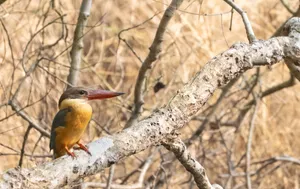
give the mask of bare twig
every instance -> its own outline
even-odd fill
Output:
[[[149,156],[141,168],[141,172],[139,176],[138,181],[137,183],[131,185],[113,184],[110,185],[111,189],[136,189],[143,188],[144,184],[143,184],[146,173],[150,166],[151,165],[153,156]],[[108,186],[104,184],[106,183],[98,183],[92,182],[88,182],[83,184],[83,189],[88,188],[96,188]]]
[[[111,189],[111,187],[113,179],[115,167],[115,164],[113,164],[110,168],[109,172],[109,176],[107,180],[106,189]]]
[[[29,123],[30,123],[33,128],[34,128],[42,134],[47,137],[50,138],[50,134],[49,131],[45,131],[47,130],[43,129],[47,127],[45,126],[42,127],[30,118],[31,117],[27,115],[24,111],[20,110],[21,109],[14,101],[10,101],[10,103],[9,103],[14,111],[16,111],[19,116],[20,116]]]
[[[277,162],[287,163],[291,163],[296,165],[299,166],[300,166],[300,160],[290,156],[275,156],[277,157],[272,157],[267,159],[258,161],[251,163],[251,165],[263,164],[258,168],[258,169],[254,171],[250,171],[249,173],[243,172],[233,172],[235,173],[228,175],[230,174],[224,174],[220,175],[221,178],[234,177],[244,177],[248,174],[250,174],[251,177],[257,175],[261,174],[261,172],[267,168],[269,166]],[[273,170],[273,168],[270,169]],[[271,171],[266,171],[269,172]]]
[[[230,23],[229,30],[231,31],[232,30],[233,18],[234,10],[232,7],[231,12]],[[234,0],[233,1],[234,3]]]
[[[71,183],[80,178],[95,174],[117,162],[124,158],[142,151],[160,143],[173,136],[175,132],[184,126],[191,118],[209,99],[217,88],[225,85],[240,74],[250,69],[255,65],[262,65],[262,60],[265,60],[265,65],[272,65],[280,62],[286,57],[296,54],[298,42],[300,36],[292,37],[280,37],[274,38],[264,41],[259,41],[250,45],[242,43],[236,44],[226,51],[213,58],[202,68],[201,72],[197,73],[182,89],[177,91],[176,95],[172,98],[166,106],[152,113],[149,117],[144,119],[133,126],[111,136],[103,137],[93,142],[88,145],[89,151],[93,154],[90,156],[83,151],[75,152],[76,159],[66,156],[30,169],[12,169],[7,171],[4,175],[0,184],[0,188],[17,188],[21,186],[24,188],[33,188],[38,185],[41,188],[46,186],[51,188],[60,187]],[[290,25],[297,25],[298,27],[293,29],[300,29],[300,23],[292,19]]]
[[[83,41],[84,29],[87,23],[87,20],[90,14],[91,4],[92,6],[92,0],[83,0],[81,6],[80,12],[77,23],[75,31],[74,36],[73,44],[71,52],[71,64],[67,81],[69,82],[68,88],[76,85],[77,83],[81,62],[81,58],[83,46]]]
[[[18,155],[18,156],[22,153],[12,148],[11,147],[4,144],[0,143],[0,147],[1,146],[8,149],[13,151],[14,152],[16,153],[4,153],[0,152],[0,156],[14,156]],[[53,155],[35,155],[31,154],[23,153],[23,156],[26,156],[38,158],[42,158],[51,157],[52,159]]]
[[[29,41],[28,41],[26,45],[22,56],[21,63],[23,67],[24,72],[27,74],[27,72],[29,72],[31,68],[27,71],[25,67],[24,60],[25,62],[25,55],[27,54],[27,50],[29,46],[29,45],[37,35],[41,32],[46,28],[54,23],[62,17],[67,16],[65,15],[59,15],[59,17],[53,20],[45,25],[35,33],[32,36]]]
[[[24,136],[21,150],[19,163],[19,167],[22,167],[24,152],[25,154],[25,147],[29,134],[32,127],[33,126],[29,125],[26,131]]]
[[[223,0],[228,4],[241,15],[242,18],[244,23],[247,35],[249,42],[252,43],[258,40],[256,38],[254,32],[252,28],[251,23],[248,18],[247,13],[244,11],[236,4],[231,0]]]
[[[24,153],[23,156],[26,156],[32,158],[48,158],[53,159],[53,155],[52,154],[46,155],[42,155],[30,154]],[[20,156],[21,153],[20,152],[10,153],[4,153],[0,152],[0,156]]]
[[[135,51],[127,41],[127,40],[122,37],[122,34],[127,31],[129,31],[133,29],[137,28],[143,25],[151,20],[156,16],[162,12],[157,12],[159,13],[156,13],[148,19],[141,23],[136,25],[129,28],[123,29],[118,33],[119,42],[118,45],[120,44],[120,41],[123,41],[126,45],[136,57],[141,63],[143,63],[142,59],[139,57]]]
[[[251,163],[254,165],[254,164],[267,163],[272,163],[278,161],[286,162],[288,163],[292,163],[300,166],[300,159],[295,158],[290,156],[275,156],[277,157],[272,157],[267,159]]]
[[[247,188],[250,189],[252,188],[251,185],[250,169],[251,163],[251,149],[253,134],[255,126],[255,119],[257,115],[256,116],[258,109],[258,101],[256,97],[255,96],[256,100],[255,107],[252,118],[250,124],[249,130],[248,139],[246,150],[246,176]]]
[[[43,128],[47,127],[45,126],[42,127],[38,124],[28,115],[24,111],[25,108],[30,106],[44,99],[48,95],[50,91],[49,91],[40,99],[22,108],[17,104],[16,99],[17,96],[23,83],[25,80],[31,73],[35,69],[36,65],[39,61],[38,61],[32,65],[31,68],[26,74],[22,80],[15,93],[12,98],[8,103],[11,107],[11,108],[16,112],[10,115],[14,115],[16,114],[20,116],[25,120],[34,128],[42,134],[42,135],[47,137],[50,138],[50,133]]]
[[[287,0],[280,0],[280,1],[282,4],[287,10],[289,12],[292,14],[295,14],[296,12],[292,10],[286,1]]]
[[[282,24],[275,32],[272,36],[272,37],[276,37],[281,35],[282,34],[282,30],[285,25],[288,21],[290,19],[293,17],[299,17],[300,15],[300,3],[297,10],[289,19],[288,19],[283,23]]]
[[[18,114],[18,112],[25,110],[25,109],[34,105],[40,102],[46,98],[46,96],[48,96],[49,93],[45,93],[47,94],[41,98],[29,104],[28,104],[25,106],[21,108],[17,111],[15,111],[15,112],[11,114],[6,116],[6,117],[0,119],[0,123],[1,122],[17,114]],[[11,101],[8,101],[10,102],[6,105],[11,105]]]
[[[15,63],[13,48],[9,34],[7,29],[6,28],[4,23],[2,19],[0,19],[1,24],[7,37],[8,43],[10,50],[11,57],[12,61],[13,70],[14,70],[12,73],[11,79],[11,83],[10,87],[11,85],[9,92],[10,90],[8,97],[9,95],[8,99],[10,97],[13,87],[15,75],[16,66]],[[1,2],[0,4],[1,6]]]
[[[290,78],[286,81],[283,82],[268,89],[267,89],[260,94],[259,98],[261,98],[261,99],[267,96],[277,92],[285,88],[287,88],[295,85],[295,77],[292,75],[290,75]],[[238,127],[241,123],[245,117],[248,112],[255,103],[255,98],[247,103],[246,104],[240,112],[238,116],[235,121],[231,122],[223,123],[221,122],[220,124],[224,126],[233,126]]]
[[[290,71],[297,80],[300,81],[300,61],[298,61],[296,62],[288,58],[287,59],[286,57],[285,62]]]
[[[151,46],[149,49],[150,51],[148,55],[144,61],[140,69],[135,87],[134,94],[134,108],[131,116],[127,123],[126,122],[125,128],[127,128],[136,123],[139,115],[142,111],[142,107],[144,103],[143,94],[144,93],[145,81],[149,73],[149,69],[151,69],[152,63],[157,59],[159,54],[160,54],[162,48],[162,44],[165,32],[168,24],[175,12],[180,6],[183,1],[184,0],[172,0],[171,4],[169,6],[166,10],[161,20],[157,30],[156,33],[155,37]]]

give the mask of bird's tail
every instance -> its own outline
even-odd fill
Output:
[[[58,151],[53,150],[53,159],[56,159],[66,154],[66,152],[64,151],[56,152]]]

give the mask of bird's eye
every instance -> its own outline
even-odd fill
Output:
[[[82,91],[79,91],[80,95],[84,95],[86,92],[84,90],[80,90]]]

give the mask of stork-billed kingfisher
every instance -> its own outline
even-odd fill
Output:
[[[79,148],[85,151],[91,155],[89,151],[86,146],[80,143],[80,139],[84,132],[91,118],[92,114],[92,107],[88,103],[89,100],[110,98],[118,96],[124,94],[119,92],[113,92],[99,89],[95,90],[89,89],[82,87],[73,87],[66,90],[61,96],[58,103],[59,107],[59,111],[56,115],[53,121],[51,130],[50,149],[54,151],[54,158],[61,157],[67,153],[73,157],[75,157],[74,153],[69,150],[76,144],[80,147]]]

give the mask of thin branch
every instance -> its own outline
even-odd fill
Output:
[[[136,189],[143,188],[144,184],[143,184],[146,173],[150,166],[151,165],[153,156],[149,156],[141,168],[141,172],[139,176],[138,181],[137,183],[131,185],[113,184],[110,185],[111,189]],[[88,182],[83,184],[83,189],[88,188],[96,188],[108,186],[104,183],[98,183],[92,182]]]
[[[24,156],[32,158],[48,158],[53,159],[53,155],[52,154],[46,155],[42,155],[30,154],[24,153],[23,156]],[[21,153],[20,152],[12,153],[4,153],[0,152],[0,156],[20,156]]]
[[[92,0],[83,0],[81,6],[80,12],[77,23],[74,35],[73,45],[71,51],[71,64],[67,81],[72,85],[68,85],[68,88],[74,86],[76,86],[80,69],[81,61],[82,50],[84,45],[83,42],[84,29],[87,24],[87,20],[90,14],[91,4],[92,6]]]
[[[300,81],[300,61],[296,61],[296,62],[291,59],[287,58],[286,57],[285,62],[290,71],[297,80]]]
[[[252,141],[255,125],[255,119],[257,115],[258,107],[258,101],[256,97],[255,96],[256,100],[255,107],[251,121],[249,129],[248,140],[246,150],[246,176],[247,188],[250,189],[252,188],[251,185],[250,169],[251,163],[251,149]]]
[[[41,59],[37,59],[30,67],[26,73],[25,71],[25,75],[21,80],[21,81],[19,85],[14,93],[14,94],[11,99],[11,101],[15,101],[13,100],[17,99],[17,97],[19,93],[22,86],[28,77],[34,72],[36,68],[43,59],[44,58],[39,58]]]
[[[185,168],[188,171],[192,174],[197,185],[199,189],[212,189],[212,187],[209,181],[204,168],[200,163],[193,158],[192,158],[185,145],[180,139],[176,139],[176,140],[166,143],[163,144],[168,150],[173,152],[176,157]]]
[[[258,169],[254,171],[250,171],[249,173],[243,172],[235,172],[232,174],[224,174],[220,175],[221,178],[234,177],[245,177],[248,173],[252,177],[256,175],[258,175],[269,166],[277,162],[288,163],[294,164],[298,166],[300,166],[300,160],[290,156],[275,156],[277,157],[273,157],[263,160],[251,163],[251,165],[263,164],[258,168]],[[273,170],[273,168],[270,169]],[[271,171],[266,171],[269,172]]]
[[[21,150],[19,164],[18,163],[19,167],[22,167],[23,159],[25,152],[25,147],[30,131],[32,128],[32,127],[33,126],[29,125],[26,131],[24,136]]]
[[[110,168],[109,172],[109,176],[107,180],[106,189],[111,189],[111,187],[113,179],[115,167],[115,164],[113,164]]]
[[[152,44],[149,49],[150,51],[143,63],[140,69],[135,87],[134,94],[134,108],[131,116],[127,123],[126,122],[125,128],[127,128],[136,123],[139,116],[142,111],[142,107],[144,103],[144,94],[145,81],[148,76],[149,72],[149,69],[151,69],[152,63],[157,60],[162,48],[162,44],[167,26],[173,16],[175,12],[180,6],[182,4],[183,0],[172,0],[171,4],[169,6],[166,10],[161,20],[157,30],[156,33],[155,37]]]
[[[47,137],[50,138],[50,133],[43,128],[46,128],[46,126],[44,126],[42,127],[33,120],[32,119],[29,115],[24,112],[24,109],[32,105],[41,101],[48,96],[48,95],[50,91],[49,91],[40,99],[22,108],[16,103],[16,97],[20,90],[22,84],[31,72],[33,69],[30,69],[31,71],[28,71],[25,77],[24,77],[11,100],[8,103],[8,105],[10,105],[12,109],[13,110],[16,112],[5,118],[1,119],[2,120],[6,119],[6,118],[16,114],[20,116],[25,120],[34,128],[42,134],[42,135]]]
[[[252,43],[258,40],[256,38],[254,32],[252,28],[251,23],[249,20],[246,12],[241,9],[243,8],[241,8],[231,0],[223,0],[228,4],[241,15],[242,18],[244,23],[247,35],[249,42]]]
[[[14,80],[15,76],[15,72],[16,68],[15,61],[14,57],[13,48],[9,34],[7,28],[6,28],[4,23],[2,19],[0,19],[1,24],[3,28],[7,38],[9,47],[10,48],[10,52],[12,61],[13,70],[11,78],[11,83],[10,87],[11,85],[9,92],[10,90],[9,94],[9,98],[10,97],[12,89],[13,89]]]
[[[24,62],[25,60],[25,56],[27,52],[27,50],[29,46],[29,45],[38,34],[52,24],[63,17],[67,15],[65,14],[63,15],[61,15],[57,18],[53,20],[45,25],[35,33],[34,33],[30,39],[27,43],[24,49],[21,61],[21,63],[23,67],[24,72],[27,74],[27,73],[30,69],[27,72],[26,70]]]
[[[130,173],[122,180],[121,184],[122,184],[126,183],[128,179],[134,175],[135,173],[139,172],[144,169],[145,166],[149,166],[144,164],[150,164],[152,163],[152,159],[154,155],[154,153],[152,153],[146,160],[142,162],[138,168],[139,169],[134,170]],[[138,177],[141,178],[141,177],[142,176]]]
[[[267,89],[260,94],[259,98],[261,98],[261,99],[267,96],[282,90],[282,89],[290,87],[295,85],[295,77],[292,75],[290,75],[290,78],[286,81],[272,87],[268,89]],[[255,99],[249,101],[240,112],[237,118],[234,122],[226,124],[228,125],[232,125],[236,127],[238,127],[241,123],[245,117],[248,112],[255,103]],[[223,125],[222,123],[221,125]],[[224,125],[226,125],[225,123]]]
[[[18,114],[19,111],[22,111],[29,107],[30,107],[40,102],[46,98],[47,95],[48,97],[49,92],[47,92],[46,95],[39,99],[29,104],[28,104],[25,106],[21,108],[17,111],[15,111],[15,112],[11,114],[6,116],[6,117],[0,119],[0,123],[1,122],[17,114]],[[9,101],[8,105],[11,105],[11,101]]]
[[[280,1],[282,4],[287,10],[289,12],[292,14],[295,14],[296,12],[292,10],[286,1],[287,0],[280,0]]]
[[[48,137],[46,138],[50,138],[50,134],[49,131],[45,131],[47,130],[43,129],[47,127],[45,126],[42,127],[33,120],[23,111],[22,111],[20,106],[15,103],[14,101],[10,101],[10,103],[9,103],[14,111],[16,111],[18,115],[22,117],[25,120],[32,125],[33,129],[34,128],[42,134],[42,135]]]
[[[122,37],[122,34],[127,31],[129,31],[133,29],[137,28],[143,25],[151,20],[156,16],[162,12],[157,12],[159,13],[155,13],[154,15],[143,22],[134,26],[133,26],[129,28],[123,29],[118,33],[118,37],[119,41],[118,45],[119,47],[120,41],[123,41],[126,45],[131,51],[140,62],[143,63],[142,59],[139,57],[135,51],[127,41],[127,40]]]
[[[268,163],[271,162],[281,161],[284,162],[292,163],[297,165],[300,166],[300,159],[295,158],[290,156],[275,156],[277,157],[272,157],[261,161],[253,162],[252,165],[257,164],[268,162]]]
[[[18,155],[18,156],[22,153],[4,144],[0,143],[0,147],[1,146],[10,150],[16,153],[4,153],[0,152],[0,156],[14,156]],[[42,158],[51,157],[52,159],[53,155],[36,155],[24,153],[23,155],[26,156],[38,158]]]
[[[252,44],[239,43],[210,60],[182,89],[177,91],[176,95],[172,98],[167,105],[154,112],[148,117],[128,128],[111,136],[103,137],[88,144],[89,151],[93,154],[90,156],[82,150],[75,152],[76,160],[69,156],[65,156],[30,169],[23,168],[21,169],[16,168],[8,170],[2,177],[0,184],[0,188],[18,188],[20,185],[23,188],[33,188],[37,186],[41,187],[60,188],[77,180],[84,177],[95,174],[117,162],[127,157],[147,149],[151,146],[158,145],[167,140],[175,135],[177,130],[181,128],[200,110],[213,94],[216,89],[225,85],[240,74],[254,67],[259,60],[261,66],[262,60],[265,60],[265,65],[272,65],[280,62],[286,57],[294,58],[291,54],[297,54],[297,47],[300,36],[300,32],[298,36],[290,37],[280,37],[274,38],[264,41],[262,40]],[[288,25],[297,25],[296,30],[300,30],[300,20],[292,18]]]

